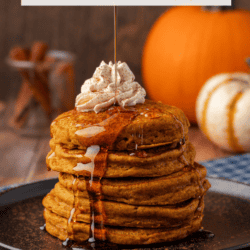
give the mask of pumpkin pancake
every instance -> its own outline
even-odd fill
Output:
[[[192,199],[178,204],[165,206],[137,206],[106,200],[94,202],[94,219],[95,223],[115,226],[148,228],[158,228],[163,227],[167,228],[179,226],[194,218],[197,211],[199,211],[199,215],[203,211],[204,205],[203,198],[198,199]],[[91,206],[90,201],[85,192],[75,192],[72,190],[68,190],[59,183],[57,183],[54,188],[43,200],[43,204],[45,208],[62,217],[69,219],[73,208],[75,208],[75,213],[74,220],[80,222],[90,223],[92,218],[91,215]],[[103,222],[100,213],[105,213],[105,219]]]
[[[149,149],[138,150],[132,153],[129,151],[108,151],[106,170],[103,177],[107,178],[122,177],[152,177],[169,175],[182,169],[187,165],[194,165],[195,150],[192,144],[187,140],[185,145],[181,145],[178,143],[174,143],[167,146],[163,146]],[[60,172],[77,175],[83,175],[90,176],[90,172],[80,172],[74,169],[77,165],[86,164],[89,162],[89,158],[85,157],[86,151],[81,149],[69,150],[65,148],[60,144],[55,144],[53,140],[50,144],[52,149],[46,158],[46,162],[49,169]]]
[[[180,171],[167,176],[148,178],[131,178],[111,179],[103,178],[101,181],[102,194],[104,199],[122,202],[135,205],[161,205],[174,204],[182,202],[192,198],[196,198],[203,195],[210,187],[209,181],[205,179],[206,175],[206,168],[196,162],[194,166],[189,166]],[[75,177],[71,174],[59,173],[59,182],[68,189],[72,189]],[[76,178],[78,190],[87,192],[87,187],[86,189],[87,182],[84,177],[78,177]]]
[[[86,149],[89,145],[94,145],[91,136],[99,138],[99,146],[104,147],[109,146],[109,150],[115,150],[119,151],[126,150],[134,150],[138,148],[150,148],[173,143],[181,140],[188,134],[188,128],[190,125],[185,115],[180,109],[157,102],[146,100],[145,104],[138,104],[132,108],[127,108],[126,112],[119,107],[115,106],[97,114],[94,112],[80,112],[75,109],[64,113],[58,116],[51,125],[51,134],[56,144],[63,144],[64,147],[71,149]],[[120,130],[117,137],[115,136],[114,141],[110,142],[114,136],[111,131],[107,139],[104,135],[108,127],[113,127],[117,126]],[[124,122],[120,119],[124,118]]]
[[[188,131],[189,123],[182,111],[174,107],[150,101],[146,101],[143,105],[139,104],[132,108],[125,110],[115,106],[97,114],[90,112],[85,113],[74,110],[65,113],[56,118],[51,125],[51,139],[50,144],[51,150],[46,159],[48,169],[59,171],[59,182],[43,200],[46,231],[62,240],[70,239],[83,242],[91,237],[102,240],[104,239],[117,244],[150,244],[181,239],[196,231],[200,228],[204,209],[204,196],[210,185],[206,178],[206,168],[194,162],[195,151],[188,139]],[[92,231],[92,225],[94,225],[94,236]]]
[[[137,228],[115,227],[105,226],[105,229],[101,229],[96,227],[94,231],[94,238],[101,240],[104,238],[110,242],[118,244],[150,244],[163,242],[172,241],[185,238],[188,235],[196,231],[201,227],[201,223],[203,216],[202,214],[180,226],[172,228]],[[46,231],[62,240],[68,239],[78,241],[85,241],[89,238],[90,232],[90,224],[82,222],[68,222],[68,220],[52,212],[45,208],[44,212],[44,216],[46,223]]]

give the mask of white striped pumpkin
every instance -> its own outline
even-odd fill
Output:
[[[235,152],[243,152],[250,151],[250,75],[245,73],[227,73],[216,75],[209,79],[203,86],[198,95],[196,105],[196,115],[199,127],[208,138],[208,139],[224,149]]]

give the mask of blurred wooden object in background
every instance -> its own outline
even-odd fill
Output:
[[[30,50],[30,51],[19,46],[16,46],[10,50],[9,57],[7,60],[8,64],[15,69],[17,69],[22,78],[22,84],[16,99],[15,104],[14,111],[9,120],[9,126],[19,129],[27,125],[27,120],[31,118],[30,112],[38,104],[40,104],[49,122],[61,113],[74,108],[75,100],[75,84],[74,55],[65,51],[52,50],[48,50],[48,45],[44,42],[34,42]],[[34,111],[33,113],[33,119],[34,117]]]
[[[51,120],[51,112],[52,114],[51,102],[48,79],[44,77],[42,78],[39,76],[44,73],[42,72],[39,73],[36,69],[36,65],[41,64],[45,57],[48,47],[47,43],[41,42],[35,42],[32,47],[30,51],[30,55],[26,52],[29,51],[19,46],[12,48],[9,54],[10,62],[19,62],[19,64],[29,62],[34,63],[34,67],[30,68],[20,67],[18,71],[22,77],[22,84],[15,103],[14,113],[10,120],[10,125],[16,128],[22,127],[28,117],[28,113],[31,106],[32,98],[34,98],[42,107],[49,120]]]

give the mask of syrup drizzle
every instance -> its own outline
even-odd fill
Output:
[[[117,83],[117,6],[114,6],[114,55],[115,71],[115,87]]]
[[[88,242],[95,242],[94,232],[95,226],[94,212],[92,210],[91,216],[91,220],[92,220],[90,229],[91,229],[90,233],[91,231],[90,236],[91,236],[88,240]]]
[[[90,173],[90,177],[91,177],[90,181],[90,185],[92,185],[93,177],[93,172],[95,168],[95,164],[94,162],[97,155],[100,151],[100,146],[96,145],[95,145],[88,147],[84,156],[89,158],[90,160],[90,162],[88,163],[82,164],[84,163],[77,163],[77,164],[73,169],[73,170],[78,171],[86,171]]]
[[[130,123],[138,115],[135,111],[125,110],[118,106],[115,106],[106,112],[107,115],[103,116],[98,122],[97,124],[95,118],[87,126],[88,131],[96,131],[89,136],[85,131],[78,130],[76,134],[82,145],[88,145],[84,156],[89,158],[90,162],[79,162],[73,169],[80,175],[86,176],[85,178],[87,191],[89,196],[90,204],[90,233],[88,242],[92,244],[98,239],[104,241],[106,240],[106,231],[105,226],[106,216],[103,203],[102,188],[101,179],[105,174],[107,163],[108,150],[112,146],[121,130]],[[74,238],[74,224],[77,220],[77,215],[81,212],[76,201],[79,191],[78,187],[79,179],[77,175],[72,182],[74,197],[73,209],[71,210],[70,217],[68,221],[68,238],[62,243],[67,247],[69,239]]]
[[[114,6],[114,56],[115,72],[115,92],[114,105],[115,105],[117,97],[117,6]]]

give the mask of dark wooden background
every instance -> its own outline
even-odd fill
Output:
[[[0,0],[0,7],[0,81],[1,87],[0,96],[0,100],[6,101],[11,97],[15,96],[20,86],[20,80],[18,74],[14,72],[6,65],[5,60],[11,47],[18,44],[29,46],[36,40],[42,40],[47,42],[51,49],[67,50],[73,52],[77,56],[76,67],[76,89],[78,93],[82,84],[86,79],[91,77],[96,67],[100,64],[101,60],[108,62],[113,59],[113,7],[20,7],[20,0]],[[134,73],[138,82],[143,84],[141,78],[141,59],[144,42],[151,27],[160,15],[167,10],[167,7],[127,7],[123,6],[118,8],[118,60],[127,62]],[[250,9],[250,0],[236,0],[235,5],[238,8]]]

